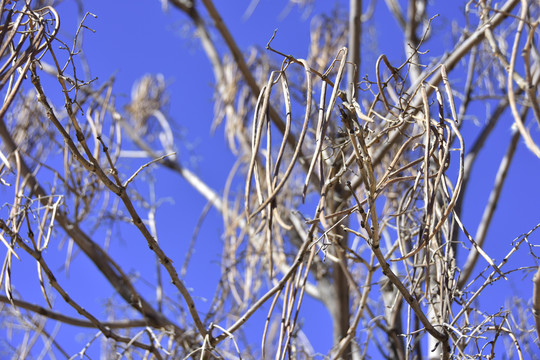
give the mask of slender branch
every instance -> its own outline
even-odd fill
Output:
[[[107,337],[120,342],[128,343],[149,351],[159,358],[161,357],[158,351],[154,346],[141,343],[130,338],[127,338],[116,334],[108,327],[102,324],[101,322],[72,299],[56,280],[56,279],[49,267],[42,256],[42,253],[33,249],[17,234],[11,231],[2,218],[0,220],[0,229],[4,232],[37,261],[47,276],[49,280],[50,285],[61,295],[65,302],[75,309],[80,314],[85,317]]]
[[[536,334],[538,339],[540,339],[540,267],[539,267],[533,278],[534,287],[533,288],[533,299],[532,297],[533,305],[533,312],[536,329]]]
[[[458,288],[463,288],[468,280],[477,262],[479,254],[479,250],[476,248],[482,248],[496,208],[511,164],[515,153],[520,136],[519,132],[514,130],[505,155],[501,160],[499,168],[496,176],[494,185],[491,192],[481,220],[477,230],[475,238],[476,242],[476,246],[470,251],[458,281]]]
[[[92,328],[96,328],[96,324],[91,321],[84,320],[71,317],[65,315],[19,299],[10,299],[6,296],[0,295],[0,302],[7,304],[11,304],[17,307],[25,309],[50,319],[53,320],[59,321],[66,324],[81,327]],[[144,319],[136,320],[127,319],[129,320],[121,320],[112,322],[104,321],[100,321],[100,324],[111,329],[124,329],[136,327],[144,327],[148,326],[148,321]]]
[[[349,0],[349,27],[348,32],[349,36],[348,41],[348,66],[347,71],[348,75],[347,82],[347,100],[352,103],[352,101],[356,96],[356,88],[359,80],[359,76],[361,69],[361,56],[362,22],[362,0]]]

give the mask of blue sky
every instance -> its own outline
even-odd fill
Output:
[[[159,1],[95,0],[86,4],[87,10],[97,15],[97,19],[89,18],[85,24],[96,32],[85,31],[83,49],[93,75],[101,83],[114,73],[116,101],[120,107],[129,100],[133,82],[146,74],[162,73],[166,79],[170,96],[169,114],[179,135],[180,160],[218,192],[222,192],[227,175],[235,160],[225,143],[222,127],[212,135],[210,129],[213,117],[213,76],[210,65],[197,40],[193,38],[189,20],[172,7],[163,13]],[[277,27],[278,31],[273,47],[297,57],[307,57],[311,15],[305,20],[303,10],[293,8],[284,18],[280,17],[288,1],[261,1],[251,16],[243,18],[250,1],[216,1],[216,5],[242,50],[247,51],[250,46],[264,47]],[[540,176],[539,162],[521,142],[488,237],[486,248],[491,257],[499,261],[509,252],[511,241],[540,222],[539,210],[540,188],[537,184]],[[158,197],[169,199],[158,210],[158,234],[162,245],[176,265],[180,269],[195,226],[207,202],[181,178],[166,169],[154,169]],[[214,293],[220,273],[222,223],[218,213],[211,210],[199,234],[195,253],[185,281],[203,312]],[[511,116],[507,114],[500,122],[477,163],[461,219],[475,231],[488,197],[499,162],[504,153],[510,137]],[[104,318],[103,303],[112,290],[84,256],[79,255],[71,266],[70,277],[61,281],[74,297],[100,318]],[[153,280],[154,262],[145,260],[149,254],[148,246],[136,232],[122,229],[122,240],[112,242],[111,250],[124,269],[149,281]],[[401,33],[394,19],[389,16],[383,2],[379,0],[374,21],[385,25],[378,27],[377,41],[379,49],[396,65],[403,61]],[[434,3],[429,13],[446,12],[445,16],[434,21],[434,30],[440,32],[440,40],[429,42],[430,55],[440,56],[446,45],[451,43],[450,29],[452,20],[463,25],[464,20],[458,8],[447,12],[451,2]],[[497,309],[505,305],[505,296],[519,295],[529,301],[532,275],[524,278],[522,273],[515,273],[507,285],[491,289],[493,296],[488,308]],[[14,267],[14,282],[25,298],[42,300],[35,275],[35,267],[30,258],[23,256],[24,262]],[[62,22],[62,38],[68,41],[78,26],[73,3],[67,0],[58,7]],[[318,326],[329,322],[329,316],[320,304],[310,301],[302,314],[308,332],[314,332],[310,324]],[[340,6],[347,7],[346,2],[322,1],[314,7],[313,15]],[[331,333],[318,332],[317,350],[326,353],[331,345]],[[471,144],[479,129],[470,121],[462,128],[467,141]],[[56,255],[57,245],[49,251],[51,263],[61,266],[65,255],[65,248]],[[485,121],[490,109],[477,107],[474,114],[480,122]],[[525,252],[519,259],[524,265],[534,265],[533,258]],[[465,74],[459,70],[450,74],[451,80],[464,81]],[[262,327],[254,321],[266,317],[264,310],[252,322],[256,331],[262,332]],[[58,306],[74,316],[75,312],[65,308],[59,296],[56,300]],[[84,341],[68,346],[72,353],[79,350]],[[362,73],[375,74],[367,61]],[[531,130],[535,139],[539,138],[537,128]],[[529,238],[532,243],[538,243],[538,235]],[[478,268],[483,268],[484,264],[480,259]],[[70,336],[71,332],[65,331],[62,336]],[[96,287],[104,292],[95,292]]]

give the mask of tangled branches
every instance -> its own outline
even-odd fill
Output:
[[[510,350],[522,357],[530,341],[531,325],[523,310],[516,317],[511,310],[486,311],[477,304],[488,287],[532,268],[509,263],[528,244],[530,258],[537,259],[529,239],[536,227],[508,243],[502,260],[495,260],[485,246],[487,234],[520,137],[534,155],[539,153],[530,125],[540,123],[538,100],[538,6],[524,0],[507,0],[495,8],[483,0],[465,7],[466,25],[448,52],[432,59],[424,51],[435,31],[426,1],[412,1],[405,12],[395,0],[385,2],[403,32],[404,52],[398,65],[390,54],[369,58],[361,37],[376,9],[351,6],[348,25],[340,11],[313,22],[309,52],[305,59],[276,50],[270,39],[265,53],[253,48],[246,57],[212,1],[168,1],[192,22],[216,78],[213,132],[223,124],[227,141],[236,159],[222,193],[214,190],[181,162],[180,145],[165,107],[176,99],[168,94],[164,75],[146,75],[134,84],[131,99],[123,108],[115,96],[113,78],[97,87],[95,79],[78,73],[79,36],[90,13],[82,16],[71,47],[59,39],[59,15],[51,6],[35,10],[25,1],[2,1],[0,88],[6,93],[0,113],[0,180],[10,199],[0,215],[0,239],[6,251],[0,281],[4,288],[2,323],[24,325],[24,337],[41,336],[67,358],[71,356],[48,326],[48,320],[97,331],[78,354],[82,357],[98,338],[104,341],[105,356],[121,355],[160,358],[312,358],[319,348],[302,323],[310,302],[320,302],[331,316],[333,343],[328,358],[358,359],[380,352],[389,359],[492,357],[502,340],[511,342]],[[221,272],[214,298],[208,306],[186,284],[185,275],[197,242],[193,239],[180,269],[175,251],[158,236],[155,176],[163,176],[159,168],[167,168],[168,179],[178,175],[208,202],[204,214],[213,206],[223,221]],[[508,110],[514,127],[482,217],[473,235],[463,207],[476,158],[499,118]],[[110,319],[104,319],[69,288],[68,272],[75,257],[84,257],[113,290],[104,311]],[[26,299],[13,284],[14,259],[34,264],[43,303]],[[470,146],[464,128],[473,103],[494,106],[474,143]],[[146,257],[126,265],[110,246],[119,228],[127,232],[130,252],[142,246]],[[142,286],[133,272],[144,262],[155,264],[154,282]],[[31,354],[33,346],[22,342],[15,347],[20,358]],[[256,335],[249,327],[260,312],[266,314]],[[57,261],[51,243],[67,249],[65,259]],[[540,291],[535,287],[533,306],[538,320]],[[67,315],[58,303],[79,315]],[[22,91],[25,78],[31,91]],[[457,70],[467,79],[458,82]],[[253,335],[261,345],[253,347]],[[325,337],[331,332],[320,326]]]

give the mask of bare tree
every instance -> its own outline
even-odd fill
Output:
[[[100,84],[84,70],[88,66],[79,53],[91,13],[85,13],[70,45],[59,37],[60,18],[54,7],[41,2],[1,0],[0,85],[5,98],[0,112],[0,186],[5,204],[0,217],[0,235],[5,255],[0,279],[2,332],[19,334],[8,341],[13,358],[85,356],[91,348],[101,348],[102,357],[304,359],[317,357],[317,346],[301,324],[306,298],[322,303],[332,318],[332,330],[321,327],[317,332],[333,337],[333,348],[321,357],[335,359],[387,358],[392,359],[492,358],[503,349],[513,358],[536,355],[540,330],[540,289],[534,248],[528,238],[540,224],[505,242],[505,257],[497,261],[490,256],[486,238],[520,139],[537,158],[540,152],[534,133],[540,123],[538,30],[540,5],[532,0],[470,1],[462,4],[466,26],[455,30],[452,46],[440,55],[428,53],[441,30],[427,0],[383,2],[400,27],[403,46],[401,63],[392,63],[383,52],[369,58],[365,33],[377,31],[376,2],[350,1],[348,9],[315,16],[312,24],[309,54],[288,54],[273,45],[276,32],[265,48],[244,53],[211,0],[162,0],[163,8],[188,18],[215,75],[215,113],[212,129],[222,128],[236,161],[221,193],[214,190],[186,166],[177,152],[179,140],[165,109],[170,97],[162,75],[149,75],[135,82],[129,105],[117,106],[113,78]],[[195,240],[182,264],[174,263],[159,238],[156,212],[159,205],[150,175],[162,167],[178,176],[209,202],[203,213],[214,207],[223,219],[221,274],[208,312],[201,311],[197,296],[184,282]],[[462,216],[476,161],[498,121],[504,117],[514,125],[481,219],[477,224]],[[74,256],[84,256],[115,291],[106,308],[108,320],[85,309],[88,305],[65,285]],[[155,263],[155,283],[142,287],[109,249],[113,232],[120,228],[135,234],[129,241],[147,243],[147,261]],[[483,307],[485,288],[501,283],[516,271],[531,281],[532,313],[525,301],[514,300],[512,308],[489,311]],[[12,271],[14,261],[35,262],[43,301],[30,301],[19,295]],[[64,349],[71,339],[56,335],[55,324],[93,329],[95,336],[75,355]],[[493,107],[472,141],[466,141],[462,130],[477,105]],[[267,316],[261,333],[254,336],[248,322],[257,313]],[[62,242],[68,251],[60,271],[52,254],[62,251],[50,244]],[[75,317],[58,310],[62,302],[79,313]],[[290,6],[311,6],[311,1],[291,1]]]

